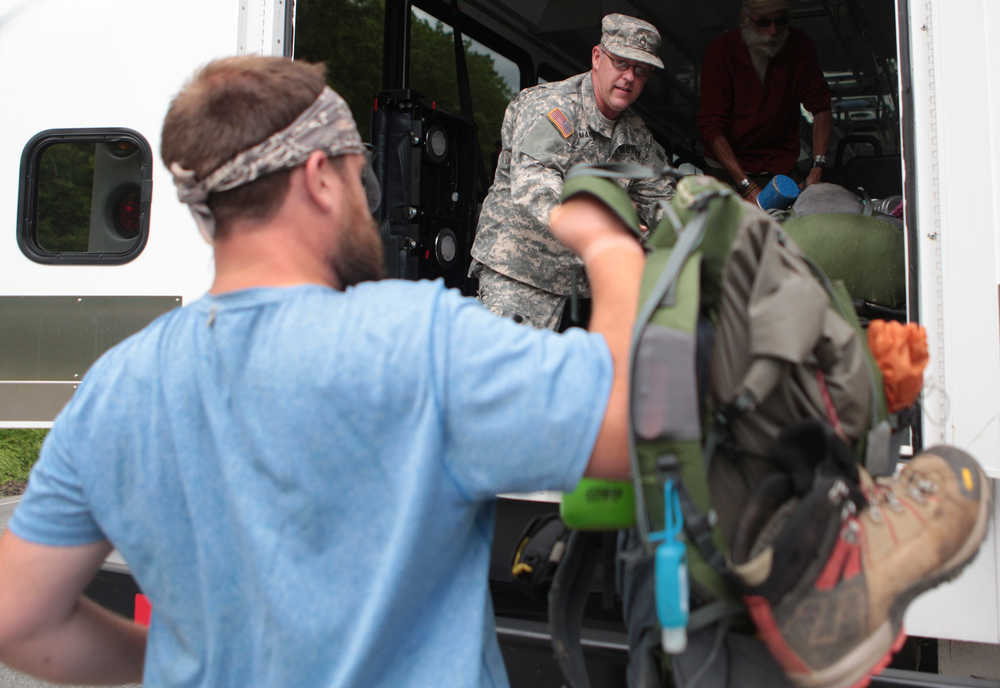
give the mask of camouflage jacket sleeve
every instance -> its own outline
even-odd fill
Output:
[[[675,189],[676,181],[673,177],[668,176],[659,178],[635,180],[629,185],[628,192],[636,206],[641,221],[651,231],[661,219],[663,213],[660,202],[668,202],[673,198]],[[650,145],[644,149],[640,164],[655,168],[661,168],[667,163],[665,151],[651,136]]]
[[[530,215],[537,230],[542,233],[549,234],[548,217],[550,210],[558,203],[570,159],[570,147],[547,116],[535,108],[529,108],[526,112],[522,112],[515,124],[514,140],[511,149],[510,173],[511,199],[525,215]]]
[[[472,253],[475,259],[501,274],[550,293],[563,295],[585,289],[581,261],[552,234],[548,224],[549,212],[558,201],[565,175],[572,163],[576,110],[572,95],[578,76],[571,80],[526,90],[511,103],[505,116],[502,133],[503,145],[494,182],[483,206]]]
[[[636,164],[656,170],[661,169],[667,162],[665,151],[652,135],[640,116],[630,110],[623,114],[614,129],[611,144],[611,161]],[[644,179],[633,180],[627,184],[626,188],[638,212],[640,219],[650,230],[654,228],[662,215],[661,204],[670,201],[674,196],[675,180],[671,177],[666,178]]]

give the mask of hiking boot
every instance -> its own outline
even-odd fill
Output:
[[[918,594],[955,577],[974,556],[986,534],[992,501],[992,484],[972,457],[954,447],[936,446],[908,461],[895,477],[874,480],[861,469],[858,483],[848,478],[818,474],[810,490],[796,497],[792,479],[784,473],[768,477],[749,501],[745,520],[733,538],[733,569],[746,586],[745,599],[762,639],[795,685],[810,688],[861,687],[886,666],[905,640],[902,622],[906,607]]]

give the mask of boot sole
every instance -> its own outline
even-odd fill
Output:
[[[890,608],[889,619],[839,661],[825,669],[804,674],[788,674],[790,680],[802,688],[862,688],[869,684],[871,676],[878,673],[890,664],[892,656],[902,648],[906,638],[902,625],[902,620],[905,610],[914,599],[927,590],[954,579],[974,560],[987,533],[995,496],[992,487],[992,482],[977,464],[980,484],[988,493],[987,498],[981,501],[979,513],[969,536],[957,552],[942,566],[937,574],[920,581],[900,594]]]
[[[894,653],[901,649],[906,639],[906,634],[901,628],[894,632],[892,622],[888,620],[863,642],[855,647],[838,662],[824,669],[806,674],[788,674],[790,680],[801,688],[862,688],[869,684],[872,676],[888,666]]]

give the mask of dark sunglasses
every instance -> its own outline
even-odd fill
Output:
[[[776,17],[766,18],[766,17],[751,19],[752,23],[758,28],[763,29],[769,28],[772,25],[777,28],[783,28],[789,24],[789,17],[787,14],[783,14]]]

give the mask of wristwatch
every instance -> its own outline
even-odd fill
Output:
[[[737,184],[738,188],[741,193],[744,193],[751,188],[751,181],[746,177],[742,178]]]
[[[828,161],[826,155],[816,155],[813,159],[813,167],[824,168],[828,168]]]

